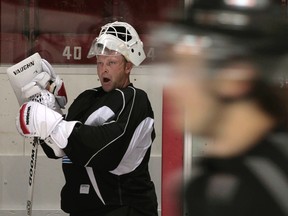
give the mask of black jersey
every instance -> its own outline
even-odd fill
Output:
[[[195,174],[187,186],[185,191],[186,203],[188,215],[207,216],[257,216],[255,215],[268,216],[274,215],[281,216],[288,215],[288,137],[287,133],[276,132],[271,134],[261,141],[251,150],[240,156],[223,159],[217,158],[205,158],[199,161]]]
[[[75,100],[70,107],[65,120],[70,121],[77,120],[83,123],[76,126],[68,139],[68,144],[64,150],[66,156],[62,158],[63,164],[63,170],[66,182],[61,193],[61,208],[66,212],[103,212],[107,207],[124,206],[129,206],[146,215],[157,215],[157,200],[154,185],[151,180],[148,168],[148,164],[150,156],[151,145],[155,137],[154,124],[154,115],[147,94],[143,91],[130,85],[126,88],[122,89],[116,89],[107,93],[101,87],[84,91]]]

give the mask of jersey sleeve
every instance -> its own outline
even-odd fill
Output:
[[[128,88],[124,90],[115,90],[115,92],[106,98],[101,99],[103,104],[103,105],[93,111],[81,126],[75,128],[68,139],[68,144],[64,151],[73,163],[77,163],[83,166],[92,166],[98,169],[113,170],[117,168],[120,162],[127,153],[128,150],[131,151],[131,144],[135,148],[139,147],[137,142],[134,141],[138,139],[137,137],[150,137],[149,142],[155,138],[153,121],[154,122],[152,109],[146,93],[140,92],[133,88]],[[145,124],[145,126],[141,127],[147,119],[151,119],[152,124]]]
[[[42,139],[40,142],[41,145],[40,145],[42,148],[47,157],[51,159],[57,159],[62,158],[57,156],[56,155],[51,147],[49,147]]]

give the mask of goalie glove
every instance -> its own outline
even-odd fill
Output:
[[[16,127],[18,131],[22,136],[29,137],[38,137],[44,140],[47,145],[51,147],[56,155],[57,151],[66,147],[68,143],[68,138],[72,132],[73,129],[76,124],[80,122],[76,121],[64,121],[62,115],[51,109],[41,104],[36,102],[31,101],[26,103],[21,106],[18,114],[16,118]],[[57,150],[55,153],[55,148]]]
[[[49,62],[47,60],[43,59],[42,58],[42,63],[41,61],[43,71],[48,73],[50,76],[51,77],[50,80],[49,84],[45,86],[55,97],[58,103],[61,108],[65,108],[65,106],[67,103],[67,96],[65,86],[63,80],[57,75],[56,74],[53,68]]]
[[[65,108],[65,106],[67,102],[67,96],[63,80],[61,80],[59,76],[55,73],[53,68],[52,67],[45,59],[41,59],[41,62],[42,72],[36,75],[32,80],[32,81],[27,84],[21,88],[22,93],[22,97],[25,99],[32,100],[30,99],[34,97],[34,95],[38,94],[44,90],[46,89],[54,95],[58,105],[61,108]]]
[[[30,99],[31,98],[35,95],[39,93],[45,89],[49,82],[51,78],[51,76],[46,72],[41,72],[34,77],[32,81],[21,88],[22,93],[22,97],[26,99]]]

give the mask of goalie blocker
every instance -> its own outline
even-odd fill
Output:
[[[16,127],[18,131],[22,136],[29,137],[38,137],[44,141],[53,150],[56,157],[61,157],[65,155],[62,149],[66,147],[69,137],[75,125],[80,122],[76,121],[64,121],[62,115],[55,111],[37,102],[32,101],[23,104],[20,108],[20,110],[16,118]]]

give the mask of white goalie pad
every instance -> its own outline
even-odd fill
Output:
[[[22,98],[22,93],[21,89],[26,85],[32,81],[35,76],[42,72],[41,55],[40,57],[39,53],[35,53],[18,63],[12,66],[7,69],[7,73],[9,78],[10,83],[14,91],[18,101],[20,105],[27,101],[28,100],[23,97]]]

